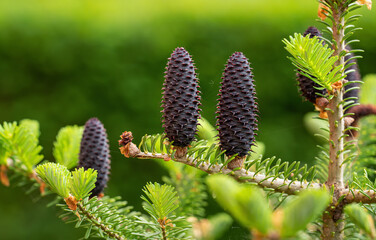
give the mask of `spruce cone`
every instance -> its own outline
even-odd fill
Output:
[[[321,37],[322,35],[320,31],[315,27],[314,26],[310,26],[310,28],[309,26],[303,34],[304,37],[308,35],[310,35],[310,38],[313,38],[314,36]]]
[[[298,72],[297,72],[296,76],[297,76],[298,85],[302,96],[315,105],[317,97],[321,97],[320,96],[316,94],[320,94],[325,95],[327,91],[325,90],[327,89],[319,90],[314,87],[320,87],[320,85],[316,83],[309,78],[305,76]],[[315,36],[320,37],[322,36],[319,30],[315,27],[309,27],[302,36],[306,36],[309,35],[311,39]]]
[[[91,192],[91,197],[97,196],[101,194],[106,186],[109,179],[110,167],[110,158],[108,141],[107,137],[106,130],[101,122],[96,118],[91,118],[86,122],[81,142],[80,149],[78,168],[82,167],[86,170],[90,168],[97,170],[98,174],[97,176],[97,180],[95,184],[95,188]]]
[[[353,72],[349,72],[347,75],[346,80],[350,82],[355,81],[359,81],[361,80],[361,76],[359,70],[356,59],[354,59],[348,60],[353,57],[355,55],[351,53],[345,56],[345,58],[346,65],[348,64],[355,63],[354,65],[350,66],[346,71],[353,70]],[[359,89],[354,89],[344,93],[343,98],[344,99],[351,97],[356,97],[356,99],[352,99],[350,100],[355,102],[353,103],[358,103],[359,101]],[[354,82],[347,85],[345,85],[345,91],[351,88],[356,87],[360,87],[360,83],[356,82],[354,84]],[[351,51],[351,47],[347,44],[346,49],[347,51]],[[345,111],[346,113],[348,112],[350,108]]]
[[[162,102],[163,124],[167,138],[171,141],[173,141],[173,145],[179,147],[186,147],[193,141],[197,128],[199,113],[200,97],[198,87],[198,80],[196,76],[194,64],[188,52],[183,48],[176,48],[169,59],[166,69],[165,76],[165,81],[162,88],[163,92]]]
[[[246,156],[254,143],[257,129],[257,116],[258,109],[256,99],[256,92],[254,84],[253,75],[247,58],[240,52],[235,52],[229,59],[227,65],[223,74],[220,92],[218,102],[218,109],[217,124],[219,132],[220,145],[223,150],[226,150],[225,155],[230,156],[236,154],[240,157]]]

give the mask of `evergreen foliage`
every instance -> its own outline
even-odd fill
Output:
[[[190,227],[184,216],[176,216],[172,213],[179,207],[179,203],[177,193],[172,186],[166,185],[161,185],[157,183],[149,183],[144,187],[143,191],[146,196],[140,196],[143,201],[143,207],[148,214],[150,215],[151,219],[144,217],[139,217],[137,223],[147,226],[147,231],[143,234],[138,233],[139,236],[143,236],[146,239],[156,238],[165,240],[170,239],[192,239],[190,232]]]
[[[356,75],[355,51],[345,47],[353,41],[348,39],[356,29],[352,24],[358,17],[348,15],[362,4],[370,4],[371,0],[319,0],[319,16],[330,31],[331,39],[318,39],[316,29],[310,29],[308,36],[296,34],[288,40],[283,40],[292,62],[302,76],[307,77],[320,87],[312,87],[326,94],[314,93],[326,100],[320,107],[320,118],[327,118],[324,123],[317,124],[310,120],[308,124],[316,124],[315,130],[322,129],[330,134],[321,134],[324,141],[316,166],[300,166],[299,162],[288,163],[274,157],[264,159],[262,148],[253,148],[257,127],[257,107],[253,77],[248,61],[242,53],[236,52],[231,56],[225,69],[218,106],[218,139],[212,126],[204,120],[198,131],[199,104],[198,85],[191,56],[182,48],[177,48],[173,53],[167,67],[162,104],[165,134],[144,135],[138,148],[133,142],[132,133],[128,131],[121,134],[120,150],[127,157],[161,159],[171,175],[164,180],[169,184],[149,183],[143,189],[143,207],[147,215],[135,212],[117,197],[113,198],[101,194],[107,182],[110,168],[109,149],[106,131],[102,123],[96,118],[88,119],[84,129],[77,127],[66,127],[59,132],[55,145],[54,153],[57,163],[48,162],[39,164],[43,159],[38,142],[39,124],[29,119],[18,123],[3,123],[0,127],[0,180],[5,186],[9,185],[7,174],[22,177],[22,182],[32,182],[31,192],[39,187],[41,196],[46,195],[45,185],[58,195],[51,204],[58,203],[64,212],[60,217],[65,221],[75,223],[76,228],[86,228],[85,239],[92,237],[123,240],[128,239],[201,239],[209,240],[219,238],[223,231],[220,226],[228,227],[233,220],[226,214],[219,214],[206,219],[204,209],[207,200],[205,181],[215,200],[238,222],[252,234],[252,239],[280,239],[319,235],[323,239],[356,239],[374,238],[376,234],[372,216],[376,215],[376,210],[372,204],[376,203],[376,182],[368,176],[375,164],[374,148],[373,119],[360,119],[373,113],[374,105],[356,105],[359,98],[363,102],[363,97],[355,96],[360,80]],[[82,132],[78,169],[70,171],[77,163],[78,143]],[[201,132],[201,140],[193,141],[196,131]],[[359,136],[348,134],[358,129],[362,129]],[[367,98],[375,97],[369,92],[365,93]],[[249,151],[255,151],[255,156],[248,156]],[[313,222],[317,227],[306,227]]]
[[[307,99],[309,101],[314,104],[316,103],[316,99],[321,96],[325,96],[327,92],[326,89],[321,89],[319,90],[320,85],[315,82],[309,78],[302,74],[297,69],[297,78],[299,89],[303,97]],[[320,31],[315,27],[310,26],[312,27],[307,28],[303,35],[304,37],[309,36],[310,38],[317,37],[320,39],[322,36]],[[324,42],[321,43],[324,44]]]
[[[73,196],[78,200],[80,200],[87,196],[89,196],[91,191],[95,188],[95,184],[97,179],[97,171],[90,168],[85,171],[83,168],[75,169],[72,173],[72,177],[70,181],[70,192],[71,190]]]
[[[263,174],[265,178],[272,181],[279,178],[289,182],[284,185],[287,187],[295,181],[312,183],[316,175],[316,166],[308,167],[305,163],[302,167],[300,162],[295,161],[291,163],[287,162],[282,162],[282,160],[275,157],[267,158],[262,158],[260,154],[256,159],[251,154],[245,158],[244,169],[253,173],[248,176],[243,176],[238,180],[245,181],[252,181],[256,174]],[[208,166],[208,171],[214,168],[218,167],[222,172],[226,172],[226,165],[235,158],[235,156],[228,158],[224,155],[225,151],[221,151],[220,145],[214,143],[209,145],[204,139],[196,142],[191,143],[191,147],[187,150],[187,157],[192,161],[191,165],[197,167],[201,165]],[[175,155],[176,150],[172,150],[170,143],[162,141],[163,135],[158,134],[152,136],[148,135],[144,136],[139,144],[140,148],[143,152],[154,154],[156,158],[163,158],[166,160],[176,160]],[[160,156],[156,154],[164,154]],[[231,171],[227,173],[231,175]]]
[[[134,217],[139,213],[131,211],[132,207],[126,206],[126,202],[121,201],[119,197],[115,198],[110,198],[106,196],[106,197],[99,199],[97,197],[85,198],[77,204],[77,210],[71,210],[64,204],[57,204],[65,211],[59,217],[68,223],[74,223],[76,228],[82,228],[86,229],[84,239],[92,238],[113,239],[123,240],[128,238],[133,239],[138,239],[136,238],[132,238],[132,233],[138,231],[144,231],[141,229],[132,222],[135,221]]]
[[[178,203],[178,198],[176,195],[176,193],[172,187],[167,185],[160,185],[157,183],[154,184],[148,183],[143,190],[146,196],[140,197],[145,201],[144,208],[151,216],[155,216],[157,221],[160,221],[168,217],[170,213],[174,211],[178,206],[177,201]]]
[[[359,133],[358,147],[354,148],[353,151],[358,154],[356,159],[354,161],[357,169],[361,170],[365,169],[367,172],[367,174],[373,181],[376,177],[375,173],[375,169],[376,163],[375,159],[376,155],[376,117],[372,116],[361,120],[360,123],[361,129]]]
[[[51,190],[59,195],[64,198],[68,198],[70,193],[69,190],[70,183],[71,179],[71,174],[67,168],[66,167],[59,164],[50,163],[46,163],[46,164],[41,165],[36,168],[36,172],[41,179],[46,183],[47,183]]]
[[[66,126],[59,131],[54,144],[53,154],[56,162],[67,167],[68,169],[72,169],[73,167],[77,166],[79,159],[78,159],[80,147],[80,144],[83,132],[83,127],[73,126]]]
[[[345,211],[346,213],[352,221],[353,222],[361,229],[373,240],[376,236],[376,232],[374,222],[372,216],[366,212],[366,210],[360,206],[356,204],[351,204],[347,206],[346,205]]]
[[[0,125],[0,143],[1,141],[4,148],[1,152],[3,156],[2,159],[10,158],[15,159],[21,163],[25,167],[25,171],[31,173],[34,166],[40,162],[44,158],[40,153],[42,147],[38,145],[38,138],[37,138],[35,125],[31,124],[22,124],[18,125],[16,122],[10,123],[4,122],[3,125]]]
[[[29,129],[31,133],[33,133],[38,139],[40,135],[40,129],[39,122],[35,120],[28,119],[24,119],[20,121],[20,125],[25,127],[25,128]]]
[[[174,187],[179,197],[179,208],[176,209],[175,212],[177,216],[192,216],[201,218],[205,216],[205,208],[207,204],[207,199],[208,197],[206,192],[207,190],[204,183],[204,179],[201,175],[201,172],[188,169],[191,167],[178,165],[173,169],[175,170],[170,169],[169,177],[164,177],[163,179],[165,183],[169,185]],[[173,165],[168,163],[167,163],[163,165]]]
[[[285,39],[283,41],[286,46],[286,50],[293,56],[288,58],[291,60],[294,66],[301,70],[301,74],[309,78],[316,83],[321,86],[321,89],[325,87],[328,91],[332,91],[332,84],[343,79],[341,70],[344,66],[338,65],[333,70],[333,65],[338,61],[338,57],[333,56],[334,50],[330,49],[327,45],[323,45],[321,40],[316,37],[311,38],[308,34],[305,38],[300,34],[295,33],[293,37],[291,36],[289,40]]]
[[[94,189],[97,176],[96,170],[90,169],[85,171],[83,168],[77,169],[71,172],[64,166],[59,164],[51,163],[50,162],[38,166],[36,169],[36,172],[41,179],[56,193],[65,199],[72,195],[74,196],[76,200],[80,200],[88,196],[91,190]]]

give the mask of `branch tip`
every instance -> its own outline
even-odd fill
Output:
[[[132,143],[133,137],[132,132],[128,131],[124,131],[121,136],[120,134],[121,139],[118,141],[121,146],[119,149],[120,149],[120,151],[126,158],[135,157],[141,152],[136,145]]]

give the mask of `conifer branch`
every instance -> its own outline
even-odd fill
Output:
[[[83,206],[81,202],[78,202],[77,205],[79,212],[85,216],[92,224],[96,226],[100,229],[107,235],[115,239],[120,240],[126,240],[126,238],[116,233],[113,232],[116,230],[109,228],[111,227],[107,226],[101,222],[101,220],[97,218],[93,215]]]
[[[14,173],[25,178],[31,182],[33,183],[37,183],[38,187],[39,185],[39,189],[41,196],[45,195],[45,189],[46,185],[43,180],[39,177],[34,168],[31,172],[31,173],[28,172],[14,163],[19,161],[18,159],[8,158],[6,162],[8,163],[5,165],[1,165],[3,166]]]
[[[176,156],[173,159],[170,155],[161,153],[151,153],[141,152],[134,143],[130,143],[129,152],[133,152],[128,156],[131,157],[141,159],[162,159],[166,161],[171,160],[185,164],[194,167],[203,171],[207,173],[212,174],[220,173],[228,175],[240,182],[244,182],[255,183],[261,187],[273,189],[278,192],[282,192],[290,195],[294,195],[299,191],[305,189],[317,189],[322,188],[322,184],[303,181],[293,181],[275,177],[271,176],[266,176],[265,174],[257,173],[243,169],[233,170],[226,167],[222,164],[209,165],[208,163],[203,162],[199,163],[196,159],[189,157],[184,156],[180,157]]]
[[[346,204],[355,203],[360,203],[369,204],[376,203],[376,191],[372,190],[366,190],[350,189],[346,188],[348,189],[344,189],[341,193],[342,196],[344,196],[344,200]]]

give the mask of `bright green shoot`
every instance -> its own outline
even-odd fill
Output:
[[[32,133],[37,137],[39,137],[40,133],[40,126],[38,121],[29,119],[24,119],[20,121],[20,126],[23,126],[27,128]]]
[[[4,165],[3,164],[5,165],[7,162],[7,156],[8,154],[3,142],[0,141],[0,165]]]
[[[168,185],[161,185],[157,183],[151,184],[153,183],[148,183],[143,190],[146,196],[141,196],[141,199],[145,201],[144,208],[156,221],[166,219],[178,206],[178,198],[177,193],[173,187]]]
[[[69,196],[69,186],[71,178],[71,174],[68,169],[64,166],[59,164],[51,163],[50,162],[37,166],[36,171],[38,175],[51,189],[51,190],[59,195],[64,198],[68,198]]]
[[[59,164],[53,163],[44,163],[46,164],[39,165],[36,169],[38,176],[50,187],[53,192],[55,192],[63,198],[67,198],[72,195],[79,201],[89,195],[91,190],[95,187],[95,184],[97,175],[97,171],[92,169],[84,170],[83,168],[77,169],[71,173],[65,166]]]
[[[97,176],[97,171],[93,169],[90,168],[85,171],[84,168],[78,168],[80,169],[75,169],[72,173],[72,178],[70,182],[70,190],[73,196],[78,200],[80,200],[84,198],[89,195],[90,191],[95,188],[95,184]]]
[[[294,33],[294,37],[290,36],[290,40],[284,39],[285,49],[293,56],[288,58],[292,61],[293,65],[299,69],[303,75],[311,79],[322,87],[330,91],[332,90],[332,84],[344,78],[346,76],[342,73],[343,69],[343,65],[334,66],[338,60],[338,56],[333,56],[334,50],[330,49],[328,45],[322,43],[324,41],[316,37],[310,38],[310,36],[303,37],[301,34]]]
[[[56,138],[54,145],[53,154],[56,161],[60,164],[65,166],[70,169],[76,166],[78,162],[79,151],[80,149],[80,144],[83,132],[83,127],[73,126],[66,126],[60,130]]]
[[[13,158],[14,160],[22,162],[27,172],[31,173],[35,165],[39,163],[43,159],[43,155],[39,154],[42,148],[38,143],[38,133],[39,131],[37,127],[39,125],[36,121],[28,120],[28,122],[23,122],[18,126],[16,122],[10,123],[4,122],[3,125],[0,125],[0,140],[3,149],[1,155],[3,165],[6,158]]]

